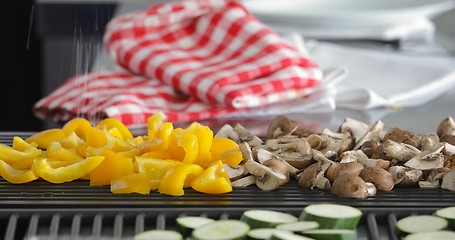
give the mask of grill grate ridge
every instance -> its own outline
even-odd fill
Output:
[[[73,209],[69,210],[61,209],[43,210],[35,209],[31,211],[20,211],[16,213],[9,211],[1,211],[0,220],[9,219],[5,230],[3,225],[0,226],[0,232],[5,240],[22,239],[30,240],[49,239],[131,239],[136,234],[148,230],[156,229],[177,230],[176,218],[183,215],[206,216],[215,219],[239,219],[242,212],[248,209],[231,209],[223,211],[208,209],[189,210],[179,209],[174,209],[164,212],[159,209],[145,209],[118,211],[112,210]],[[432,214],[436,209],[405,210],[392,208],[384,209],[366,209],[361,209],[364,214],[357,228],[359,239],[367,239],[376,240],[385,239],[398,240],[394,230],[397,219],[410,215],[421,214]],[[294,208],[285,211],[299,217],[301,209]]]

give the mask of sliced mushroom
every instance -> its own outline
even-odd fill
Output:
[[[358,176],[364,167],[363,165],[355,161],[347,163],[332,163],[328,169],[326,173],[326,176],[332,184],[334,182],[338,175],[345,174],[356,175]]]
[[[249,160],[245,162],[245,167],[248,172],[256,177],[256,185],[262,190],[268,191],[277,189],[284,184],[287,183],[288,179],[283,173],[274,170],[268,167],[254,161]]]
[[[231,185],[234,187],[246,187],[252,185],[256,183],[256,176],[252,175],[248,175],[238,179],[231,182]]]
[[[347,174],[343,174],[338,176],[332,184],[331,193],[341,198],[356,198],[360,199],[368,197],[368,187],[365,181],[361,178],[359,176]]]
[[[233,181],[243,177],[243,176],[247,174],[243,165],[239,165],[235,167],[233,167],[227,164],[223,164],[226,171],[231,181]]]
[[[423,151],[433,149],[438,147],[434,146],[437,144],[441,145],[439,137],[436,133],[430,133],[422,136],[420,142],[420,150],[422,150]]]
[[[384,128],[384,124],[382,121],[378,120],[372,125],[371,126],[365,134],[358,140],[356,140],[356,144],[353,149],[355,150],[360,148],[364,142],[372,140],[379,139],[380,134],[383,130]]]
[[[366,183],[368,190],[367,189],[368,193],[368,196],[375,196],[377,192],[377,190],[374,184],[370,182],[366,182]]]
[[[314,184],[314,180],[318,174],[319,172],[323,171],[322,166],[323,165],[319,162],[315,163],[306,168],[303,172],[297,175],[298,184],[300,187],[307,188],[311,188],[311,189],[316,185],[312,185]]]
[[[448,116],[450,117],[447,117],[440,122],[437,128],[437,132],[436,132],[439,137],[441,137],[445,135],[455,135],[455,123],[452,117]]]
[[[455,155],[455,145],[453,145],[447,142],[443,142],[445,143],[442,143],[444,147],[443,150],[443,154],[447,156],[450,156]]]
[[[365,168],[361,171],[359,176],[366,182],[370,182],[374,184],[377,190],[382,191],[391,191],[393,188],[395,184],[393,176],[387,171],[381,168]]]
[[[396,186],[405,187],[415,186],[422,178],[423,173],[422,170],[416,169],[412,169],[402,166],[391,166],[388,171],[390,172],[393,177]]]
[[[293,133],[298,127],[298,123],[290,119],[285,116],[278,116],[270,122],[268,127],[267,134],[267,138],[271,139],[272,138],[276,138],[280,136],[289,135]]]
[[[236,133],[231,125],[227,124],[226,124],[222,126],[215,135],[214,137],[217,138],[228,138],[236,142],[238,142],[239,137],[237,133]]]
[[[246,142],[252,147],[257,146],[262,144],[262,140],[258,137],[254,135],[251,133],[241,125],[240,124],[236,124],[234,128],[233,128],[236,134],[237,132],[238,137],[239,137],[237,142],[242,143],[242,142]]]
[[[425,170],[429,170],[438,168],[442,168],[444,165],[444,158],[443,154],[439,153],[441,152],[443,147],[441,147],[435,151],[426,151],[422,152],[411,159],[404,164],[406,166],[414,169]]]
[[[330,137],[336,139],[342,139],[351,138],[351,133],[347,131],[343,132],[334,132],[327,128],[325,128],[320,131],[320,134],[329,136]]]
[[[293,166],[276,154],[270,152],[264,149],[259,149],[257,152],[257,156],[258,162],[263,164],[264,165],[268,166],[269,164],[271,165],[278,166],[278,164],[280,169],[283,165],[287,170],[287,174],[286,172],[285,175],[295,175],[300,170]],[[273,163],[277,161],[281,163]]]
[[[413,146],[408,144],[403,143],[399,143],[395,141],[391,140],[386,140],[382,145],[382,149],[386,155],[390,157],[399,161],[407,161],[412,158],[421,153],[421,151]]]
[[[443,179],[441,184],[441,188],[446,189],[451,191],[455,191],[455,169],[453,169],[446,173]]]
[[[363,122],[350,118],[345,118],[344,122],[340,125],[338,132],[349,132],[356,142],[357,142],[367,133],[369,129],[369,125]]]

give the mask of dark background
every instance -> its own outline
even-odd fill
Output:
[[[38,119],[32,112],[33,105],[43,97],[47,95],[69,78],[81,73],[81,69],[91,71],[87,66],[91,66],[97,52],[93,50],[86,51],[93,46],[101,46],[102,37],[104,33],[104,27],[111,18],[116,7],[115,4],[93,2],[79,3],[75,2],[69,3],[62,1],[61,3],[39,2],[31,0],[20,0],[16,1],[5,1],[0,8],[1,56],[0,70],[2,74],[2,84],[0,96],[1,109],[0,116],[0,131],[39,131],[60,125],[48,120]],[[75,46],[82,46],[83,51],[77,52]],[[82,60],[76,60],[76,55],[80,56],[82,52]]]
[[[24,131],[37,130],[41,128],[41,122],[33,114],[31,110],[33,103],[39,99],[41,92],[39,91],[41,79],[40,66],[40,44],[37,40],[34,34],[29,34],[30,19],[33,1],[29,0],[22,0],[18,1],[4,1],[0,9],[1,52],[2,60],[1,66],[2,84],[0,96],[1,109],[0,118],[0,131],[15,131],[22,130]]]

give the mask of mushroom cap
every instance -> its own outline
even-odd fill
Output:
[[[328,178],[331,183],[333,183],[337,177],[338,176],[345,173],[358,176],[364,167],[363,165],[355,161],[351,161],[353,162],[343,163],[335,163],[331,164],[326,173],[326,177]]]
[[[321,163],[318,162],[311,165],[298,175],[298,184],[300,187],[307,188],[312,188],[314,180],[320,171],[322,171],[322,167]]]
[[[357,198],[359,199],[368,197],[368,187],[366,183],[363,179],[358,176],[349,174],[343,174],[338,176],[332,184],[331,193],[341,198]]]
[[[279,116],[278,116],[269,123],[267,133],[267,137],[270,138],[276,138],[280,136],[287,135],[292,133],[298,128],[298,124],[297,122],[286,117],[286,116],[281,115]]]
[[[365,168],[361,171],[359,176],[366,182],[370,182],[374,184],[377,190],[384,191],[391,191],[393,188],[395,184],[392,174],[382,168],[374,167],[376,168]]]

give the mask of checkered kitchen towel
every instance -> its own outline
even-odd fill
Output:
[[[94,117],[115,117],[129,126],[144,125],[148,117],[159,111],[165,113],[170,121],[193,121],[221,117],[229,117],[230,113],[248,110],[254,111],[255,108],[288,101],[307,96],[313,87],[319,85],[322,78],[322,72],[314,62],[303,56],[279,36],[261,23],[237,0],[186,0],[169,3],[153,5],[147,9],[116,17],[108,25],[104,38],[104,43],[108,53],[122,69],[117,71],[94,72],[74,77],[66,82],[52,93],[35,104],[34,111],[38,117],[60,121],[65,121],[77,116]]]

